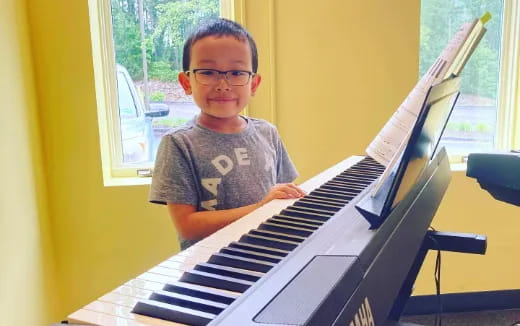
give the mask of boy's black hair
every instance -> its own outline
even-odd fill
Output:
[[[183,54],[183,70],[188,72],[191,58],[191,48],[195,42],[205,37],[212,36],[222,37],[223,36],[230,36],[234,37],[238,40],[243,42],[247,41],[250,47],[252,58],[252,68],[254,73],[257,73],[258,63],[258,55],[256,45],[252,37],[246,29],[236,22],[223,18],[219,18],[214,20],[209,21],[195,30],[184,43]]]

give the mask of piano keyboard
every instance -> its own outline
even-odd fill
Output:
[[[383,172],[384,167],[368,157],[351,157],[314,177],[300,186],[309,194],[299,199],[272,201],[193,246],[163,262],[141,275],[70,315],[67,320],[73,323],[114,326],[163,325],[206,325],[214,319],[244,292],[252,286],[275,266],[316,232],[341,209],[363,191]],[[244,234],[252,226],[256,228]]]

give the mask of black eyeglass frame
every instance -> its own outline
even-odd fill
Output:
[[[247,85],[247,84],[251,79],[252,76],[253,78],[256,74],[254,72],[250,71],[236,69],[224,71],[219,70],[215,69],[205,68],[197,68],[199,69],[194,69],[186,71],[184,72],[188,75],[191,73],[193,73],[197,82],[203,85],[207,86],[214,85],[211,83],[209,84],[200,82],[197,78],[197,72],[202,71],[210,71],[218,73],[220,75],[218,76],[223,75],[225,80],[232,86],[242,86]],[[246,73],[248,74],[248,78],[246,82],[245,83],[237,84],[232,84],[229,78],[228,74],[234,72]],[[220,78],[219,78],[215,80],[216,84]]]

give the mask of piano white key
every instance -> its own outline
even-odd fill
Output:
[[[144,300],[113,293],[109,293],[98,299],[99,303],[103,303],[103,309],[106,309],[108,307],[112,307],[116,309],[115,307],[125,307],[131,310],[138,302]],[[199,309],[201,309],[200,306],[206,305],[215,307],[216,311],[220,311],[228,306],[226,304],[216,303],[201,299],[197,299],[197,303],[199,303]],[[190,300],[191,298],[187,296],[176,294],[170,292],[164,291],[154,292],[166,296],[171,296],[172,300],[176,299],[181,300],[186,299]],[[113,311],[104,311],[109,314],[114,314],[121,318],[126,318],[127,309],[121,308],[116,311],[112,310]],[[131,313],[130,312],[130,316],[138,316],[138,315]],[[95,309],[99,311],[99,307]],[[150,318],[150,317],[143,316],[143,317]]]
[[[127,282],[126,284],[119,287],[109,293],[114,293],[127,296],[138,298],[148,298],[152,292],[158,290],[162,289],[162,284],[158,283],[154,283],[154,284],[158,285],[151,288],[147,288],[147,289],[139,287],[134,286],[132,285],[136,283]],[[150,283],[152,282],[147,282]]]
[[[107,294],[106,294],[99,298],[98,299],[99,302],[105,302],[125,307],[131,308],[135,307],[133,306],[142,298],[137,298],[133,296],[129,296],[117,293],[118,292],[111,292]],[[144,298],[144,299],[148,299],[149,296]]]
[[[137,278],[130,280],[123,285],[124,286],[128,286],[132,288],[136,291],[143,290],[150,290],[152,291],[162,289],[163,284],[159,282],[146,280]]]
[[[131,313],[132,308],[126,307],[108,302],[95,301],[83,307],[83,310],[89,311],[95,313],[97,318],[102,318],[98,321],[98,325],[103,326],[118,326],[122,325],[129,326],[141,326],[145,325],[162,326],[166,326],[183,325],[181,324],[139,315]]]
[[[142,324],[132,319],[124,318],[94,311],[83,309],[81,309],[68,316],[69,323],[78,324],[82,324],[88,323],[88,325],[105,326],[138,326],[153,325],[151,324]],[[171,323],[170,325],[183,325],[181,324]],[[165,326],[169,324],[163,324]]]

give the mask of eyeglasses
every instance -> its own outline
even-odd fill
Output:
[[[193,73],[197,82],[203,85],[209,86],[210,85],[214,85],[218,83],[222,74],[226,81],[232,86],[241,86],[246,85],[249,81],[251,77],[255,75],[253,72],[241,70],[234,70],[222,71],[214,69],[194,69],[185,73],[189,74],[191,72]]]

